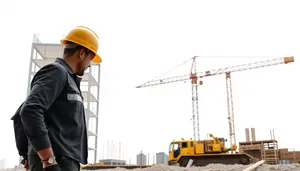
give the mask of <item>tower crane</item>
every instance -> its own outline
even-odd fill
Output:
[[[218,75],[225,74],[226,78],[227,99],[228,107],[228,116],[229,130],[230,144],[231,146],[236,145],[234,118],[233,105],[231,79],[231,73],[235,72],[242,71],[259,68],[294,62],[294,56],[289,57],[277,58],[269,60],[262,61],[245,64],[233,66],[201,72],[197,72],[196,67],[196,58],[199,56],[195,56],[191,59],[193,60],[191,69],[190,74],[171,77],[167,78],[151,80],[143,84],[136,87],[136,88],[140,88],[152,86],[165,84],[183,81],[191,80],[192,88],[192,103],[193,135],[195,140],[197,135],[197,139],[200,140],[199,125],[198,101],[198,91],[197,89],[198,85],[202,85],[204,81],[200,80],[198,83],[198,79],[201,78]],[[196,114],[197,120],[194,119]],[[197,127],[195,126],[197,121]]]

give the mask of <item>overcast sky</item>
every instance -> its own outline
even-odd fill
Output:
[[[98,160],[107,155],[103,147],[109,139],[122,143],[125,148],[124,156],[127,162],[136,163],[136,154],[142,150],[146,153],[167,152],[171,140],[192,137],[192,120],[191,85],[189,81],[175,84],[170,84],[138,89],[134,87],[166,72],[194,56],[204,56],[197,60],[199,71],[252,62],[295,55],[295,63],[239,72],[232,74],[233,93],[236,135],[237,141],[245,141],[245,128],[256,127],[256,140],[270,139],[270,129],[274,129],[280,148],[293,148],[300,150],[298,139],[298,123],[300,87],[299,78],[300,63],[298,59],[300,55],[300,30],[299,19],[300,13],[297,1],[286,0],[282,1],[274,0],[265,1],[259,0],[245,1],[231,0],[225,1],[159,0],[145,1],[131,0],[123,1],[112,0],[84,1],[67,0],[63,1],[1,0],[0,5],[1,30],[2,35],[0,43],[2,60],[0,69],[2,77],[0,87],[2,91],[0,100],[1,110],[0,120],[1,130],[0,158],[5,157],[10,167],[18,163],[18,155],[15,145],[11,117],[19,105],[26,98],[27,82],[31,46],[33,34],[39,34],[42,42],[58,43],[64,34],[77,25],[85,25],[95,30],[100,36],[100,47],[99,51],[103,58],[101,78],[101,86],[99,122],[99,145]],[[208,132],[216,136],[228,138],[226,88],[225,75],[203,79],[204,83],[199,90],[200,136],[205,139]],[[182,66],[163,76],[165,77],[188,74],[190,70],[191,60]],[[152,155],[149,162],[152,163]]]

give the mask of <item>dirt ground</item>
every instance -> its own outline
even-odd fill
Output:
[[[152,167],[141,169],[132,169],[131,171],[243,171],[245,169],[250,166],[240,165],[228,165],[216,164],[212,164],[204,167],[193,167],[187,168],[175,166],[159,165],[154,166]],[[296,164],[276,165],[268,165],[264,164],[260,166],[254,171],[300,171],[300,164]],[[126,169],[122,168],[116,168],[114,169],[104,169],[100,171],[130,171]],[[96,170],[99,171],[101,170]]]

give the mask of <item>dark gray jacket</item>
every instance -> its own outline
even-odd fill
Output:
[[[70,157],[83,164],[87,164],[88,149],[86,124],[84,107],[83,103],[83,99],[80,88],[80,83],[81,79],[77,76],[66,62],[62,58],[57,58],[55,62],[41,68],[34,77],[31,84],[31,91],[23,105],[20,113],[23,126],[26,134],[29,140],[29,147],[28,154],[36,154],[36,152],[45,148],[52,147],[55,155],[62,155]]]

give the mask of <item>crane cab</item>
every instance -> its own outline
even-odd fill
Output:
[[[171,142],[169,146],[169,159],[171,165],[171,163],[175,163],[184,155],[191,155],[195,154],[195,147],[194,149],[195,141],[193,140],[187,140],[181,139],[183,140],[175,141]]]

